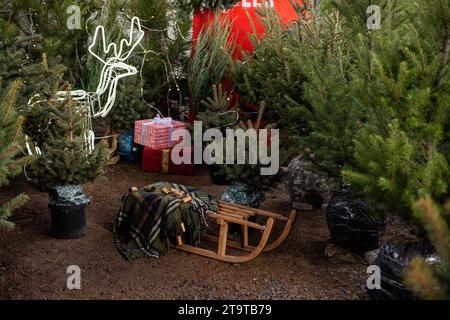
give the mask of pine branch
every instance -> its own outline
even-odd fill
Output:
[[[427,196],[418,200],[414,205],[415,213],[423,224],[430,239],[436,248],[441,264],[435,266],[431,266],[422,259],[417,258],[412,261],[408,270],[405,283],[415,292],[420,296],[427,299],[450,299],[450,287],[448,280],[450,277],[450,232],[448,226],[435,203],[433,201],[431,197]],[[450,214],[450,201],[446,206]]]

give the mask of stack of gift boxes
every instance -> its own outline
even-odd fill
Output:
[[[186,124],[169,118],[157,118],[149,120],[144,120],[136,121],[135,126],[135,131],[134,140],[135,144],[144,146],[143,155],[142,168],[144,172],[153,172],[183,175],[191,175],[193,171],[193,162],[186,164],[175,165],[172,160],[171,153],[174,147],[178,142],[173,140],[172,134],[179,129],[186,129]],[[190,151],[192,159],[193,151],[191,147]],[[182,151],[180,156],[183,156]]]

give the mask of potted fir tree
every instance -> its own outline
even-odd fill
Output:
[[[103,143],[98,145],[94,150],[90,150],[86,140],[86,119],[83,110],[73,102],[72,97],[62,100],[51,100],[33,106],[27,113],[27,122],[33,122],[33,114],[46,115],[45,127],[41,128],[44,124],[34,124],[33,128],[37,130],[40,141],[39,150],[36,161],[32,164],[28,170],[30,176],[42,190],[49,193],[49,206],[52,224],[51,234],[58,238],[80,238],[85,234],[86,226],[85,208],[90,201],[89,197],[84,194],[82,185],[95,179],[102,174],[106,163],[105,147]],[[35,145],[30,150],[36,150]]]
[[[233,99],[233,95],[224,90],[222,84],[212,86],[212,97],[210,97],[200,103],[205,109],[197,115],[197,119],[202,122],[203,130],[207,130],[212,128],[220,130],[224,135],[227,129],[235,125],[239,117],[239,111],[237,105],[232,107],[230,104]],[[212,183],[219,185],[227,185],[227,178],[225,172],[219,164],[211,164],[209,168]]]
[[[222,194],[222,200],[247,206],[257,208],[265,200],[264,192],[272,188],[280,181],[284,173],[280,170],[274,175],[261,175],[261,169],[263,166],[259,158],[256,164],[252,164],[248,163],[250,158],[251,149],[247,142],[245,146],[245,150],[237,150],[237,144],[234,140],[235,149],[234,153],[235,159],[234,164],[224,164],[222,165],[216,164],[214,174],[224,177],[225,181],[232,185]],[[250,120],[245,123],[241,121],[236,128],[241,129],[245,132],[248,130],[255,130],[259,141],[259,132],[265,108],[264,102],[262,103],[258,114],[258,119],[254,125]],[[244,152],[246,161],[246,164],[238,164],[237,158],[239,152]],[[224,150],[223,154],[225,160],[227,157],[226,149],[227,141],[227,137],[223,143]],[[270,124],[265,127],[266,130],[273,129],[275,125]],[[268,152],[271,153],[270,146],[270,136],[268,136]],[[278,159],[282,163],[282,159]]]

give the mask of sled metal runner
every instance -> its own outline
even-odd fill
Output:
[[[222,261],[232,263],[243,263],[248,262],[254,259],[264,252],[268,252],[276,249],[284,242],[289,235],[292,229],[298,215],[297,210],[293,209],[290,213],[288,217],[275,213],[263,210],[251,208],[235,204],[219,201],[218,204],[218,212],[208,211],[208,218],[215,220],[220,227],[219,232],[219,236],[207,235],[203,236],[202,240],[218,244],[216,251],[184,244],[175,246],[178,249],[187,252]],[[240,225],[241,229],[241,242],[228,240],[229,223]],[[280,222],[285,224],[283,230],[278,238],[271,242],[269,240],[273,227],[276,222]],[[249,244],[249,229],[260,230],[261,236],[258,244],[254,246]],[[265,224],[261,224],[249,221],[249,217],[264,217],[266,220]],[[235,255],[227,254],[228,249],[234,249],[241,252],[241,255]]]

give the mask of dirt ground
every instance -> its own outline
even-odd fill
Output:
[[[38,192],[23,179],[18,179],[11,185],[0,190],[0,203],[12,196],[25,191],[31,198],[27,205],[15,212],[12,220],[16,223],[16,230],[9,232],[0,231],[0,299],[365,299],[366,264],[361,256],[347,263],[331,263],[323,253],[330,239],[323,211],[301,213],[291,235],[283,245],[275,252],[263,254],[251,262],[240,265],[229,264],[174,250],[160,259],[145,258],[130,262],[123,259],[114,245],[112,228],[120,206],[122,196],[130,186],[142,186],[159,181],[169,181],[200,187],[218,197],[226,187],[211,184],[207,169],[197,167],[194,176],[188,177],[142,173],[136,164],[121,163],[108,169],[107,177],[85,187],[88,194],[93,196],[93,201],[88,210],[88,226],[86,236],[79,240],[60,240],[49,237],[50,218],[47,206],[47,194]],[[281,186],[268,196],[262,207],[277,212],[289,213],[288,196],[285,187]],[[66,271],[71,264],[81,267],[82,290],[68,290],[66,284],[68,275]]]

